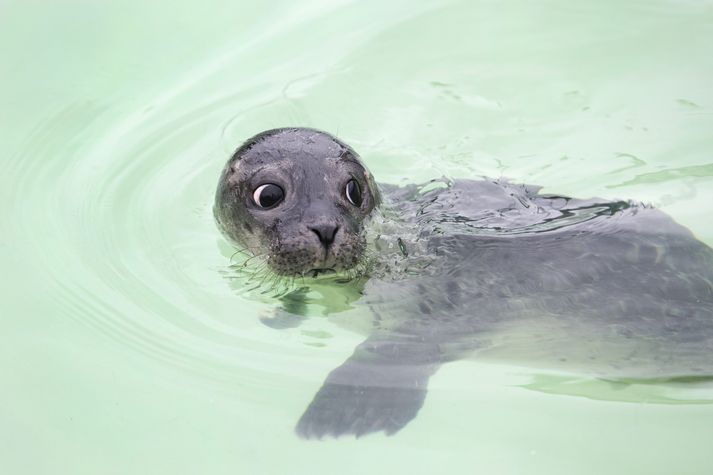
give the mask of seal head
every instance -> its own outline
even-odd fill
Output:
[[[262,258],[275,273],[286,276],[302,275],[315,276],[321,274],[348,270],[360,263],[365,251],[364,221],[380,202],[380,195],[375,182],[355,151],[328,133],[309,128],[282,128],[266,131],[253,137],[240,146],[227,163],[220,178],[215,200],[214,213],[219,227],[225,236],[239,246]]]

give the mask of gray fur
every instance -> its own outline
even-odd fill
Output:
[[[217,222],[222,232],[233,242],[255,254],[265,256],[270,269],[281,275],[300,275],[318,270],[344,271],[353,267],[359,263],[364,251],[363,220],[380,201],[378,189],[357,155],[351,148],[325,133],[310,129],[275,129],[263,133],[251,139],[238,149],[226,165],[220,179],[214,210]],[[263,183],[275,183],[285,190],[285,201],[273,209],[260,209],[252,200],[253,190]],[[365,198],[359,207],[352,205],[343,193],[349,179],[359,180]],[[337,229],[333,242],[326,250],[314,230],[327,227]]]
[[[490,181],[437,181],[426,187],[412,185],[404,187],[384,186],[384,220],[375,220],[365,230],[363,223],[379,202],[379,192],[366,171],[370,200],[357,211],[344,204],[341,184],[346,176],[335,157],[348,158],[352,170],[365,170],[352,150],[327,134],[307,129],[282,129],[259,136],[240,148],[223,173],[216,200],[216,218],[225,235],[255,253],[270,253],[269,265],[278,273],[303,273],[325,264],[319,260],[319,241],[308,230],[310,223],[338,222],[343,233],[331,261],[336,270],[345,270],[364,257],[365,245],[375,248],[375,261],[361,298],[375,314],[375,330],[350,358],[329,375],[298,423],[297,433],[308,438],[377,432],[396,433],[416,416],[425,399],[429,379],[443,363],[474,353],[484,356],[496,350],[501,358],[623,380],[679,380],[713,378],[713,251],[661,211],[629,201],[583,200],[540,194],[537,187]],[[263,168],[286,179],[295,200],[282,209],[256,217],[246,201],[255,171]],[[319,179],[326,172],[334,181]]]

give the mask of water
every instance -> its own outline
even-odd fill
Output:
[[[262,129],[300,124],[332,131],[356,148],[381,182],[417,182],[440,176],[506,176],[515,181],[544,185],[545,191],[582,197],[631,198],[655,204],[713,245],[713,225],[708,218],[713,197],[712,135],[713,5],[710,1],[602,2],[411,2],[387,2],[186,2],[169,5],[130,1],[109,5],[81,1],[5,2],[0,7],[0,143],[3,149],[0,188],[1,352],[0,459],[5,473],[429,473],[435,470],[459,473],[706,473],[709,468],[713,390],[709,385],[621,385],[577,376],[494,363],[462,361],[445,366],[431,381],[429,396],[417,419],[397,435],[313,442],[298,440],[292,428],[328,371],[345,359],[364,336],[357,330],[369,316],[355,307],[326,317],[335,302],[314,305],[313,316],[299,329],[276,331],[258,321],[275,309],[270,298],[239,289],[226,275],[231,250],[216,231],[211,213],[213,191],[222,165],[238,142]]]

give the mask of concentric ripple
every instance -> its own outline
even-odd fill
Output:
[[[360,61],[362,53],[378,44],[392,45],[404,25],[429,24],[428,16],[410,7],[409,16],[385,15],[380,21],[359,22],[357,17],[348,20],[351,38],[339,38],[315,51],[313,44],[294,55],[292,41],[314,28],[335,29],[322,21],[331,12],[316,6],[301,11],[298,22],[288,11],[247,42],[218,53],[163,87],[161,92],[133,105],[89,102],[70,105],[36,128],[21,156],[13,160],[17,216],[23,216],[25,247],[38,255],[42,274],[59,306],[68,315],[109,334],[138,351],[187,367],[232,368],[238,361],[242,372],[254,363],[256,372],[270,367],[277,372],[301,345],[286,346],[257,323],[256,314],[273,312],[274,302],[267,297],[244,295],[227,286],[223,271],[232,252],[215,231],[211,210],[215,182],[226,157],[242,139],[261,129],[288,124],[322,126],[338,133],[345,123],[357,124],[349,129],[367,162],[374,156],[378,176],[380,156],[387,156],[394,165],[384,173],[386,179],[413,175],[417,181],[419,167],[432,175],[444,170],[467,171],[521,174],[521,178],[550,180],[541,174],[556,163],[558,173],[576,171],[558,153],[552,164],[537,160],[539,173],[531,173],[519,155],[497,171],[489,167],[503,161],[480,153],[461,123],[447,132],[438,126],[443,151],[412,139],[418,127],[408,116],[433,114],[447,122],[444,110],[454,117],[470,112],[475,118],[491,116],[491,123],[476,127],[501,136],[520,113],[514,100],[486,87],[474,96],[474,83],[501,79],[499,75],[470,66],[446,69],[414,67],[414,74],[399,78],[405,91],[386,106],[373,103],[356,111],[344,107],[345,94],[329,93],[369,74],[369,60]],[[606,187],[632,182],[630,173],[645,173],[638,158],[634,168],[613,163]],[[560,83],[565,99],[578,107],[597,101],[566,90],[573,86]],[[516,74],[545,77],[553,89],[558,83],[553,70],[515,70]],[[552,134],[571,134],[572,115],[554,119]],[[285,56],[259,68],[261,56],[268,54]],[[394,134],[381,134],[378,141],[370,141],[383,122]],[[348,13],[353,6],[347,2],[332,7]],[[571,182],[584,183],[575,176],[565,180],[563,189]],[[391,123],[391,115],[399,114],[399,124]],[[520,130],[532,119],[523,116]],[[393,79],[385,74],[383,88]],[[413,165],[399,169],[406,159]],[[419,98],[419,106],[406,104]],[[417,65],[418,54],[409,64]]]
[[[261,55],[277,50],[310,29],[324,27],[323,17],[333,12],[319,3],[300,10],[298,22],[289,10],[251,40],[213,56],[131,110],[122,104],[75,104],[57,112],[30,137],[22,155],[15,159],[15,211],[23,224],[24,248],[34,253],[42,278],[61,312],[103,332],[142,353],[198,372],[231,371],[245,375],[285,371],[285,360],[304,347],[305,336],[290,344],[274,340],[272,330],[260,324],[257,315],[271,315],[275,302],[267,297],[245,296],[230,287],[224,276],[232,251],[217,233],[212,216],[212,199],[219,172],[234,146],[257,130],[291,123],[309,125],[314,122],[293,105],[296,89],[316,88],[334,71],[344,71],[338,65],[359,43],[355,38],[369,39],[395,21],[389,17],[351,29],[352,38],[337,40],[319,55],[282,53],[287,57],[267,68],[254,69]],[[350,8],[347,2],[331,8]],[[316,68],[323,72],[306,74]]]

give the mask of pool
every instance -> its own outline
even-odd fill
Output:
[[[713,246],[713,224],[709,218],[713,199],[713,55],[713,2],[563,2],[420,1],[184,2],[180,5],[129,1],[101,7],[97,2],[63,0],[55,2],[5,2],[0,9],[0,141],[3,149],[0,179],[0,330],[3,334],[0,457],[5,473],[434,473],[708,473],[713,432],[713,386],[709,383],[623,385],[573,374],[474,359],[445,365],[431,380],[427,401],[416,419],[396,435],[305,442],[293,433],[295,423],[324,379],[362,341],[369,316],[363,306],[316,302],[301,327],[277,331],[259,322],[275,310],[274,299],[241,286],[229,271],[232,250],[216,229],[211,211],[216,182],[224,162],[242,140],[264,129],[288,125],[314,126],[336,134],[355,148],[380,182],[404,184],[440,177],[501,177],[544,186],[544,191],[581,197],[632,198],[656,205]]]

